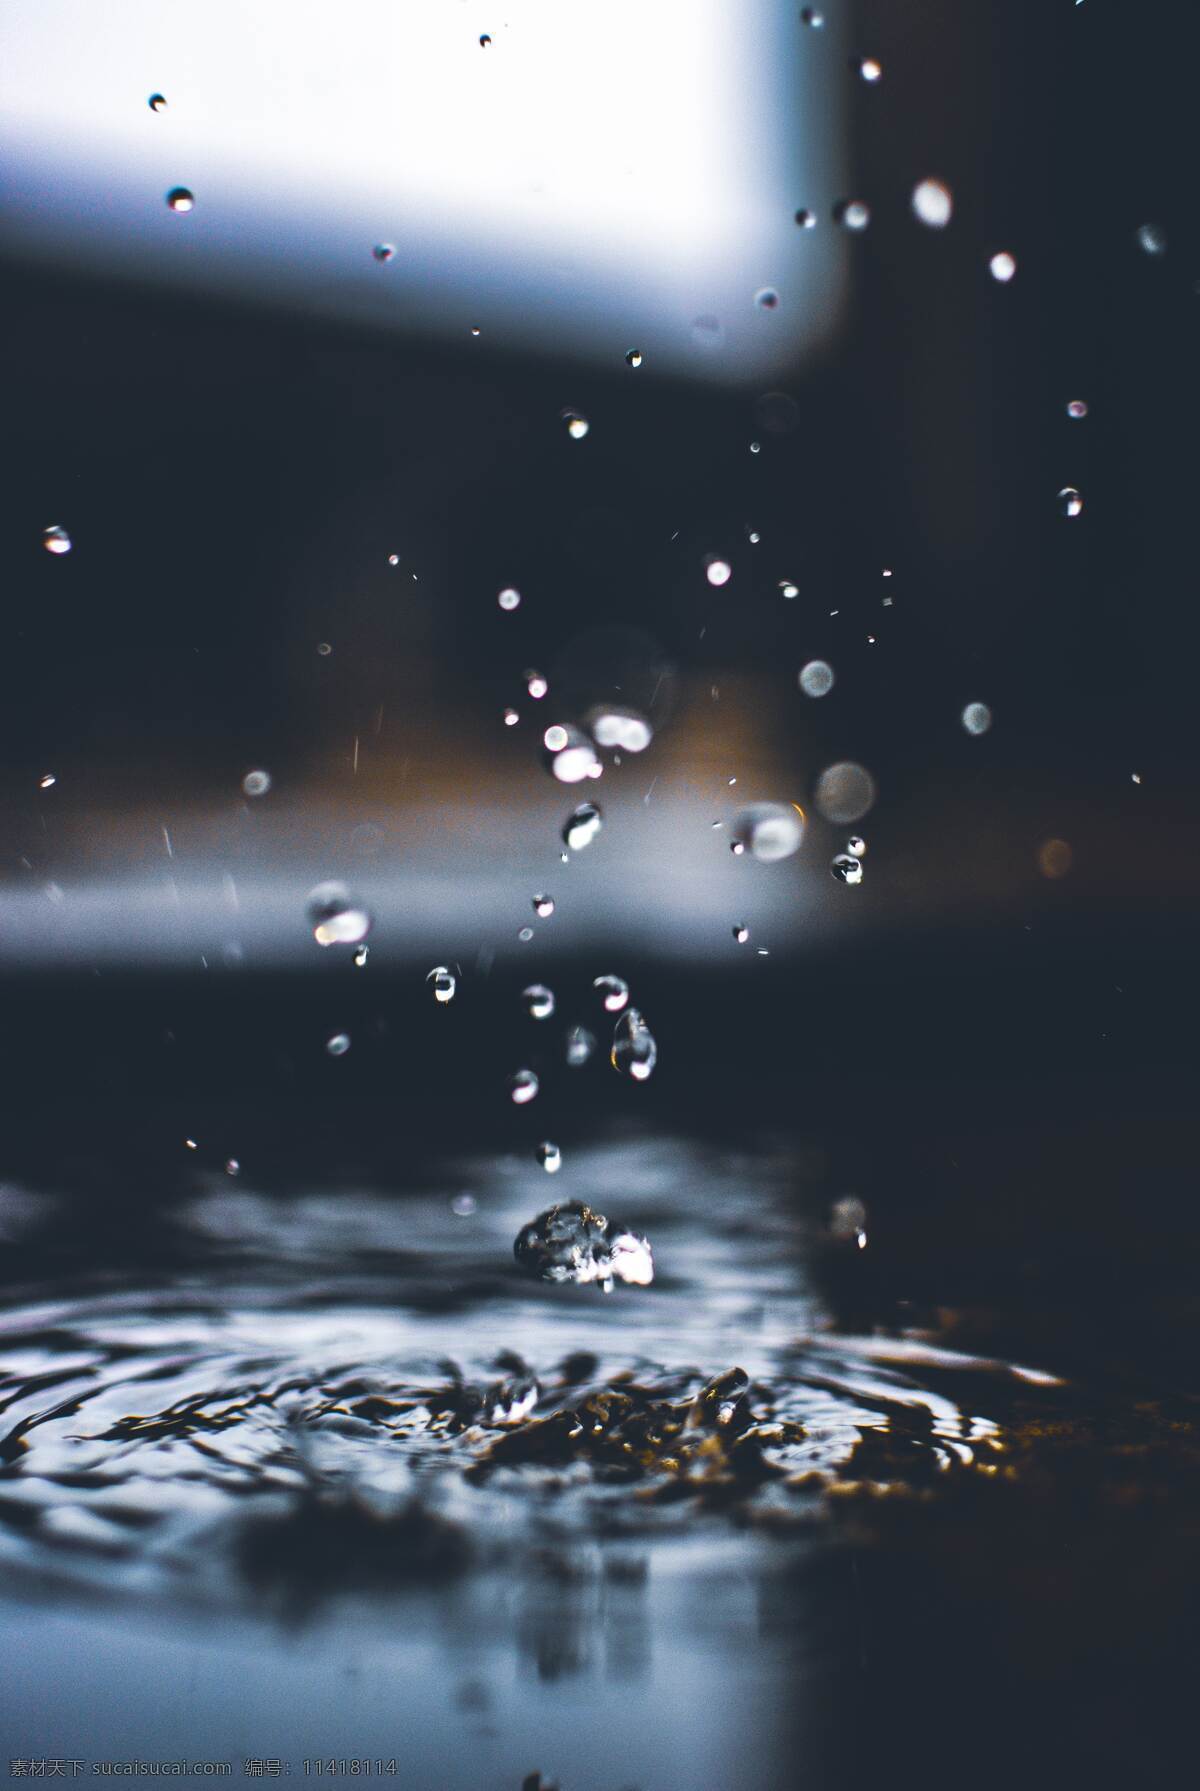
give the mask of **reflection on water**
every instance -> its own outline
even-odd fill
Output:
[[[181,1671],[197,1689],[181,1721],[195,1753],[216,1751],[223,1696],[206,1678],[215,1636],[229,1659],[245,1654],[245,1707],[265,1715],[299,1694],[311,1729],[273,1752],[395,1753],[395,1709],[448,1713],[424,1730],[421,1784],[514,1785],[538,1762],[568,1787],[788,1785],[795,1724],[812,1740],[821,1674],[808,1653],[821,1626],[805,1590],[839,1559],[880,1540],[902,1510],[908,1552],[930,1549],[930,1510],[967,1556],[1031,1486],[1048,1510],[1056,1475],[1093,1521],[1108,1498],[1128,1512],[1154,1498],[1156,1458],[1196,1461],[1191,1414],[1145,1402],[1118,1412],[1047,1372],[961,1355],[925,1336],[842,1335],[831,1328],[805,1267],[821,1249],[860,1261],[859,1233],[796,1193],[797,1166],[783,1155],[715,1158],[674,1140],[572,1152],[573,1187],[586,1199],[609,1201],[654,1241],[657,1281],[607,1300],[590,1288],[528,1283],[512,1261],[512,1238],[539,1207],[545,1173],[515,1160],[465,1162],[434,1191],[262,1194],[222,1179],[170,1214],[170,1261],[137,1279],[97,1260],[59,1295],[36,1283],[42,1202],[8,1193],[9,1280],[24,1280],[3,1317],[0,1553],[13,1599],[3,1621],[22,1637],[23,1675],[54,1654],[82,1703],[59,1697],[58,1728],[80,1708],[103,1730],[103,1660],[115,1682],[137,1669],[165,1696]],[[370,1714],[340,1693],[342,1671],[391,1675]],[[118,1751],[155,1721],[147,1710],[112,1730]],[[46,1743],[6,1734],[12,1755]],[[166,1727],[161,1744],[178,1753],[182,1731]]]

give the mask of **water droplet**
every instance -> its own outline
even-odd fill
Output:
[[[540,984],[528,985],[523,991],[521,999],[529,1016],[536,1020],[543,1020],[552,1016],[555,1010],[555,996],[547,986]]]
[[[42,532],[42,544],[49,553],[56,555],[62,555],[71,551],[72,542],[68,532],[65,528],[57,524],[52,524],[44,528]]]
[[[852,1242],[859,1248],[865,1247],[866,1240],[867,1209],[858,1197],[848,1196],[834,1202],[830,1214],[829,1228],[833,1237],[846,1242]]]
[[[755,295],[755,303],[758,308],[764,310],[773,310],[779,307],[779,295],[776,289],[769,287],[763,287]]]
[[[779,583],[779,588],[782,595],[785,599],[790,600],[795,599],[799,594],[797,585],[789,580],[781,580]]]
[[[498,605],[503,611],[510,612],[517,609],[521,601],[521,593],[513,587],[505,587],[499,591],[497,598]]]
[[[992,724],[992,714],[988,706],[980,702],[967,703],[962,712],[961,723],[968,734],[975,736],[981,735],[989,730]]]
[[[148,103],[150,109],[155,113],[159,113],[166,109],[167,105],[167,99],[160,93],[154,93],[149,96]]]
[[[592,842],[601,829],[603,822],[602,811],[596,803],[584,802],[574,809],[563,826],[562,837],[564,844],[571,850],[577,851],[583,849]]]
[[[835,855],[831,864],[832,875],[843,883],[853,886],[861,883],[863,876],[863,865],[857,856],[847,853]]]
[[[588,1029],[581,1026],[576,1026],[567,1031],[565,1045],[565,1057],[568,1067],[581,1067],[590,1060],[596,1048],[596,1039]]]
[[[356,948],[353,957],[353,963],[355,967],[361,968],[366,966],[368,962],[369,952],[369,947],[364,944]]]
[[[545,677],[535,670],[527,670],[525,674],[526,683],[529,696],[535,700],[542,700],[546,695],[549,688],[548,682]]]
[[[194,196],[191,191],[183,187],[177,187],[170,190],[166,196],[166,202],[169,209],[178,214],[186,214],[191,212],[194,208],[195,203]]]
[[[470,329],[470,333],[473,338],[477,338],[481,337],[481,329],[477,326],[472,326]]]
[[[335,1057],[343,1056],[349,1051],[351,1044],[350,1036],[345,1033],[339,1033],[332,1036],[327,1040],[325,1048],[328,1054]]]
[[[615,1026],[611,1051],[611,1061],[615,1069],[637,1081],[646,1081],[654,1070],[657,1060],[657,1045],[646,1023],[638,1010],[630,1006],[620,1017]]]
[[[471,1216],[477,1209],[477,1203],[475,1197],[467,1191],[455,1196],[451,1202],[451,1210],[454,1215],[460,1217]]]
[[[840,762],[826,768],[819,776],[814,791],[815,805],[824,818],[837,824],[851,823],[865,815],[875,803],[877,793],[875,783],[869,772],[855,762]]]
[[[510,1097],[514,1104],[526,1104],[535,1098],[539,1089],[538,1079],[534,1072],[528,1069],[521,1069],[514,1074],[509,1083]]]
[[[708,582],[715,587],[722,587],[731,579],[732,569],[729,563],[718,556],[710,555],[704,560],[705,574]]]
[[[867,845],[865,839],[857,835],[853,835],[847,840],[846,851],[857,858],[861,858],[866,855]]]
[[[747,849],[761,863],[775,863],[797,852],[803,837],[803,816],[796,806],[765,802],[751,805],[743,809],[736,815],[733,825],[734,834],[733,849]]]
[[[799,208],[794,215],[794,221],[801,229],[811,229],[815,228],[817,221],[816,213],[806,208]]]
[[[744,842],[735,838],[731,843],[730,848],[731,853],[736,856],[740,856],[744,855],[746,847]]]
[[[536,893],[532,899],[532,904],[535,914],[540,918],[547,918],[554,914],[555,908],[554,900],[548,893]]]
[[[873,58],[865,58],[858,64],[858,71],[862,80],[868,84],[875,84],[881,79],[883,71],[880,62]]]
[[[486,48],[491,46],[493,41],[491,35],[487,33],[482,33],[479,38],[479,42],[480,46]]]
[[[580,1202],[557,1204],[523,1227],[514,1242],[514,1255],[522,1270],[549,1282],[582,1284],[597,1283],[604,1292],[610,1291],[616,1278],[632,1285],[649,1285],[653,1279],[653,1259],[649,1240]]]
[[[307,905],[308,918],[317,943],[324,947],[340,944],[360,944],[371,928],[372,921],[368,910],[352,896],[344,884],[330,881],[316,886],[309,894]]]
[[[631,349],[626,352],[625,359],[627,363],[631,368],[636,369],[641,367],[643,363],[643,356],[640,350],[635,349]]]
[[[937,229],[944,228],[950,221],[953,209],[953,202],[950,190],[942,181],[929,177],[918,184],[912,193],[912,208],[919,221],[928,227]]]
[[[803,693],[812,698],[822,697],[832,689],[835,681],[835,675],[831,666],[823,660],[814,660],[805,664],[798,676],[798,683]]]
[[[504,712],[504,722],[507,727],[512,727],[518,724],[519,718],[519,714],[513,707],[507,707]]]
[[[866,202],[858,199],[841,200],[834,206],[833,213],[834,221],[851,232],[858,233],[866,229],[870,221],[870,209]]]
[[[748,928],[744,925],[739,923],[734,925],[732,929],[732,933],[736,942],[743,944],[747,942],[750,936]]]
[[[376,244],[372,251],[374,259],[379,263],[384,264],[391,261],[395,254],[395,246],[390,243],[382,242]]]
[[[569,436],[573,441],[580,441],[588,435],[590,426],[586,417],[579,412],[572,409],[564,409],[561,416]]]
[[[392,553],[387,556],[387,563],[393,568],[399,565],[400,557],[397,553]]]
[[[593,989],[599,996],[606,1012],[616,1013],[625,1008],[629,998],[629,986],[625,980],[613,974],[606,974],[594,978]]]
[[[1167,251],[1167,235],[1162,226],[1152,223],[1147,223],[1137,227],[1136,238],[1138,245],[1146,255],[1161,256]]]
[[[1083,507],[1083,500],[1079,491],[1075,488],[1067,486],[1061,489],[1058,494],[1058,505],[1061,514],[1068,518],[1076,518],[1081,514]]]
[[[1066,407],[1067,414],[1069,418],[1077,420],[1085,418],[1088,413],[1088,405],[1086,401],[1079,399],[1074,399],[1067,402]]]
[[[801,22],[811,28],[818,29],[824,26],[825,21],[824,16],[818,9],[806,6],[801,9],[800,16]]]
[[[197,1149],[197,1142],[191,1138],[184,1138],[185,1147],[193,1151]]]
[[[231,1157],[224,1162],[224,1169],[227,1174],[231,1176],[237,1176],[240,1171],[240,1163],[238,1159]]]
[[[457,977],[447,966],[437,966],[427,974],[425,981],[431,985],[435,1001],[440,1004],[445,1004],[453,1000],[457,990]]]
[[[1000,283],[1008,283],[1013,279],[1017,270],[1017,263],[1015,258],[1010,252],[998,252],[990,258],[989,269],[993,278]]]
[[[653,731],[646,717],[631,706],[607,703],[590,710],[586,721],[594,740],[600,746],[636,754],[646,750],[653,738]]]
[[[586,777],[599,776],[603,768],[597,756],[591,740],[580,729],[553,723],[543,734],[543,742],[550,759],[550,768],[555,778],[565,783],[576,783]]]
[[[538,1161],[547,1173],[557,1173],[562,1165],[562,1154],[558,1145],[548,1140],[542,1142],[537,1146],[536,1155]]]
[[[1051,880],[1057,880],[1067,875],[1072,865],[1073,855],[1070,845],[1061,839],[1049,839],[1041,845],[1038,852],[1038,864],[1042,875]]]
[[[40,777],[39,782],[39,788],[45,790],[54,786],[57,780],[55,774],[47,773]]]
[[[332,646],[329,642],[323,641],[317,644],[316,650],[319,656],[326,657],[330,656],[332,652]]]
[[[261,769],[257,769],[247,772],[242,781],[242,788],[245,795],[252,798],[264,795],[271,789],[272,780],[269,773]]]
[[[534,937],[533,928],[526,926],[520,929],[517,936],[519,941],[523,943],[529,943]]]

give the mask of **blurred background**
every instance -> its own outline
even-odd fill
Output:
[[[552,1194],[569,1199],[572,1152],[598,1152],[591,1193],[618,1183],[636,1213],[640,1138],[686,1140],[686,1210],[702,1226],[726,1209],[711,1175],[724,1150],[785,1152],[771,1198],[804,1213],[850,1193],[872,1214],[870,1250],[808,1260],[829,1320],[871,1334],[918,1312],[943,1342],[1137,1390],[1187,1387],[1195,1352],[1194,909],[1197,900],[1194,498],[1198,297],[1194,17],[1168,0],[826,5],[434,5],[111,5],[11,0],[0,28],[5,473],[0,572],[9,618],[0,666],[0,956],[5,1214],[33,1191],[58,1203],[29,1229],[6,1217],[12,1300],[126,1273],[165,1249],[154,1215],[236,1177],[268,1192],[457,1185],[456,1152],[525,1166],[548,1133],[567,1157]],[[659,1044],[646,1085],[611,1074],[590,988],[601,973],[626,978]],[[803,815],[800,849],[777,863],[734,850],[743,808],[765,801]],[[314,941],[309,892],[332,879],[370,915],[370,932],[326,950]],[[817,796],[822,771],[849,761],[870,773],[873,801],[839,822]],[[597,775],[563,782],[543,742],[548,728],[594,728]],[[600,1037],[585,1074],[565,1063],[564,1029],[582,1023]],[[529,1024],[520,991],[542,981],[558,996],[552,1026]],[[582,849],[562,834],[579,803],[599,804],[603,827]],[[636,747],[604,745],[596,718],[632,712]],[[533,1107],[512,1104],[507,1079],[526,1066],[542,1079]],[[859,881],[830,873],[852,835],[866,841]],[[810,697],[798,677],[814,661],[833,668],[833,688]],[[454,1001],[434,1002],[432,968],[453,969]]]

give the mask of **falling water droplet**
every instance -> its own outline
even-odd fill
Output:
[[[739,923],[734,925],[732,929],[732,933],[736,942],[743,944],[747,942],[750,936],[748,928],[744,925]]]
[[[534,1072],[528,1069],[520,1069],[511,1077],[509,1084],[510,1098],[514,1104],[526,1104],[535,1098],[539,1089],[538,1079]]]
[[[940,229],[948,224],[952,216],[953,202],[950,190],[942,181],[929,177],[918,184],[912,193],[912,208],[918,220],[929,228]]]
[[[323,641],[317,644],[316,650],[319,656],[326,657],[330,656],[333,650],[332,646],[329,642]]]
[[[71,551],[72,545],[71,537],[65,528],[57,524],[51,524],[42,530],[42,543],[46,551],[55,555],[62,555]]]
[[[559,1145],[547,1140],[542,1142],[537,1146],[536,1155],[538,1161],[546,1172],[553,1174],[558,1172],[562,1165],[562,1155]]]
[[[862,883],[864,866],[857,856],[847,853],[835,855],[831,864],[832,875],[845,884],[853,886]]]
[[[657,1044],[646,1023],[638,1010],[631,1007],[621,1014],[614,1031],[611,1053],[611,1061],[615,1069],[637,1081],[646,1081],[654,1070],[657,1060]]]
[[[1083,500],[1079,491],[1075,488],[1067,486],[1061,489],[1058,494],[1058,504],[1060,512],[1065,518],[1076,518],[1081,514],[1083,507]]]
[[[445,1004],[453,1000],[457,990],[457,978],[447,966],[437,966],[427,974],[425,981],[431,985],[435,1001],[440,1004]]]
[[[195,202],[193,192],[183,187],[177,187],[170,190],[166,196],[166,202],[169,209],[178,214],[188,214],[194,209]]]
[[[732,574],[732,569],[729,563],[718,556],[710,555],[704,560],[705,574],[708,582],[715,587],[720,587],[729,582]]]
[[[883,71],[880,62],[874,58],[865,58],[858,64],[858,71],[861,78],[866,84],[875,84],[881,79]]]
[[[521,601],[521,594],[515,587],[505,587],[499,591],[497,598],[498,604],[502,611],[510,612],[517,609]]]
[[[824,16],[818,9],[806,6],[801,9],[800,18],[802,23],[811,28],[818,29],[824,26],[825,21]]]
[[[640,350],[635,349],[631,349],[626,352],[625,359],[627,363],[631,368],[636,369],[641,367],[643,363],[643,356]]]
[[[519,721],[519,712],[510,706],[504,710],[504,722],[507,727],[514,727]]]
[[[981,735],[989,730],[992,724],[992,713],[988,706],[980,702],[967,703],[962,712],[961,723],[966,732],[973,736]]]
[[[335,1057],[343,1056],[349,1051],[351,1044],[350,1036],[345,1033],[339,1033],[332,1036],[327,1040],[325,1048],[328,1054]]]
[[[799,208],[794,215],[794,220],[797,226],[803,229],[814,229],[818,220],[815,212],[806,208]]]
[[[261,769],[256,769],[248,772],[242,780],[242,788],[245,795],[252,798],[264,795],[270,791],[272,782],[269,772]]]
[[[1075,420],[1085,419],[1088,413],[1088,405],[1086,401],[1079,399],[1074,399],[1067,402],[1066,409],[1068,417]]]
[[[1136,234],[1137,243],[1144,253],[1151,256],[1162,256],[1167,250],[1167,236],[1162,226],[1152,223],[1147,223],[1138,227]]]
[[[493,41],[491,35],[487,33],[482,33],[479,38],[479,42],[480,46],[486,48],[491,46]]]
[[[384,264],[390,261],[395,256],[395,246],[390,243],[382,242],[376,244],[372,251],[374,259],[379,263]]]
[[[596,1049],[596,1039],[588,1029],[581,1026],[575,1026],[567,1031],[565,1043],[565,1060],[569,1067],[581,1067],[590,1060]]]
[[[870,221],[870,209],[866,202],[857,199],[840,200],[835,206],[833,212],[834,221],[853,233],[860,233],[866,229]]]
[[[779,305],[779,295],[777,290],[771,287],[763,287],[755,295],[755,303],[758,308],[764,310],[776,310]]]
[[[225,1172],[231,1176],[237,1176],[240,1171],[240,1163],[238,1159],[231,1157],[225,1161],[224,1166]]]
[[[877,792],[873,778],[862,766],[852,762],[840,762],[826,768],[819,776],[814,791],[814,802],[825,819],[838,824],[854,822],[867,813],[874,804]]]
[[[597,804],[585,802],[574,809],[563,826],[562,837],[564,844],[571,850],[581,850],[591,843],[602,828],[602,812]]]
[[[340,944],[359,944],[364,940],[372,925],[370,912],[351,895],[345,885],[337,882],[328,882],[317,886],[309,894],[307,905],[308,916],[316,942],[324,947]]]
[[[162,94],[157,92],[150,95],[148,101],[149,108],[155,113],[159,113],[166,109],[167,105],[167,100]]]
[[[535,894],[532,898],[532,906],[535,913],[539,918],[547,918],[554,914],[555,908],[554,899],[547,893],[541,892]]]
[[[528,985],[523,991],[521,998],[530,1017],[536,1020],[543,1020],[552,1016],[555,1010],[555,996],[547,986],[540,984]]]
[[[599,996],[606,1012],[619,1013],[627,1004],[629,997],[629,986],[625,980],[613,974],[606,974],[594,978],[593,989]]]
[[[545,730],[543,741],[552,773],[557,780],[566,783],[576,783],[587,777],[598,776],[603,768],[597,756],[591,740],[580,730],[572,726],[554,724]]]
[[[779,587],[781,594],[785,599],[790,600],[795,599],[799,594],[797,586],[791,581],[786,579],[779,581]]]
[[[561,416],[569,436],[574,441],[582,440],[588,435],[590,426],[588,420],[582,413],[569,408],[562,411]]]
[[[475,1198],[470,1192],[464,1192],[454,1196],[450,1204],[452,1213],[456,1216],[462,1217],[474,1214],[477,1209],[477,1203]]]
[[[846,851],[857,858],[862,858],[867,853],[867,844],[863,836],[853,835],[847,840]]]
[[[535,670],[531,669],[526,671],[525,676],[526,684],[529,696],[534,700],[542,700],[547,694],[549,687],[548,682],[543,675]]]
[[[803,839],[803,816],[795,806],[766,802],[751,805],[738,812],[733,823],[733,849],[747,849],[761,863],[774,863],[789,857],[797,851]]]
[[[1002,251],[995,254],[990,258],[989,269],[993,278],[1000,283],[1008,283],[1013,279],[1017,270],[1017,263],[1015,258],[1011,253]]]
[[[41,776],[39,780],[39,788],[45,790],[51,788],[55,785],[57,780],[55,774],[48,773]]]
[[[514,1255],[522,1270],[549,1282],[582,1284],[597,1283],[603,1292],[611,1291],[615,1278],[632,1285],[649,1285],[653,1280],[653,1259],[649,1240],[586,1205],[574,1202],[555,1205],[522,1228],[514,1243]]]
[[[814,660],[805,664],[798,675],[798,683],[803,693],[811,698],[821,698],[833,688],[836,676],[831,666],[823,660]]]
[[[606,703],[591,710],[586,718],[588,727],[595,742],[602,747],[636,754],[646,750],[653,738],[653,730],[646,717],[633,707],[614,703]]]
[[[369,955],[369,947],[364,944],[356,948],[353,957],[353,963],[355,967],[361,968],[367,966]]]

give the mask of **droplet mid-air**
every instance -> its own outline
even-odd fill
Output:
[[[527,690],[530,697],[535,700],[542,700],[548,692],[549,687],[548,682],[544,676],[535,670],[526,670],[525,677]]]
[[[349,1051],[351,1044],[350,1036],[345,1033],[339,1033],[332,1036],[327,1040],[325,1048],[328,1054],[335,1057],[343,1056]]]
[[[839,824],[851,823],[865,815],[875,803],[877,793],[874,779],[861,765],[846,761],[829,766],[819,776],[814,791],[815,805],[826,820]]]
[[[858,859],[866,855],[867,848],[866,841],[862,836],[853,835],[846,841],[846,851]]]
[[[585,778],[598,776],[604,768],[589,737],[576,727],[553,723],[543,734],[543,742],[553,776],[559,781],[566,783],[577,783]]]
[[[640,368],[643,363],[643,356],[640,350],[635,349],[631,349],[626,352],[625,358],[626,362],[631,368],[636,369]]]
[[[169,190],[166,196],[166,204],[171,211],[178,214],[188,214],[194,209],[195,202],[193,193],[189,189],[182,187],[177,187]]]
[[[531,1069],[520,1069],[511,1077],[509,1084],[510,1098],[514,1104],[526,1104],[535,1098],[539,1089],[538,1077]]]
[[[1167,250],[1167,235],[1162,226],[1152,223],[1145,223],[1137,228],[1136,237],[1137,244],[1145,254],[1152,256],[1162,256]]]
[[[864,867],[859,857],[849,853],[835,855],[831,863],[831,874],[838,880],[848,885],[854,886],[862,883]]]
[[[644,1287],[653,1281],[653,1259],[649,1240],[582,1203],[574,1202],[554,1206],[521,1229],[514,1243],[515,1258],[523,1271],[550,1282],[584,1284],[596,1282],[604,1292],[611,1291],[615,1279]]]
[[[323,947],[344,944],[359,944],[365,939],[372,925],[370,912],[352,896],[345,885],[337,882],[329,882],[319,885],[310,892],[306,906],[315,941]]]
[[[769,311],[777,309],[779,305],[779,293],[774,287],[762,287],[755,295],[755,304],[759,309]]]
[[[242,781],[242,788],[245,795],[252,798],[263,796],[270,791],[272,781],[269,773],[261,769],[255,769],[246,773]]]
[[[540,984],[531,984],[523,990],[521,999],[529,1016],[536,1020],[543,1020],[552,1016],[555,1010],[555,996],[547,986]]]
[[[930,228],[942,229],[952,220],[953,202],[950,190],[941,180],[931,178],[921,181],[912,193],[912,208],[918,221]]]
[[[840,200],[834,207],[833,212],[834,221],[851,232],[860,233],[866,229],[870,221],[870,209],[866,202],[859,199]]]
[[[750,936],[748,928],[744,925],[739,923],[734,925],[732,929],[732,935],[736,942],[743,944],[747,942]]]
[[[521,593],[515,587],[505,587],[498,592],[497,599],[498,606],[504,611],[509,612],[516,610],[519,606],[521,601]]]
[[[372,252],[375,260],[379,263],[387,263],[395,256],[395,248],[393,244],[385,242],[375,244]]]
[[[808,27],[815,29],[823,28],[825,21],[824,15],[818,9],[806,6],[801,9],[800,16],[801,22]]]
[[[150,95],[148,101],[149,108],[155,113],[159,113],[166,109],[167,105],[167,101],[164,95],[157,92]]]
[[[753,804],[739,811],[734,820],[732,849],[737,857],[747,850],[761,863],[778,862],[794,854],[802,843],[804,827],[802,813],[793,805],[766,802]]]
[[[45,790],[54,787],[57,780],[55,774],[48,773],[41,776],[38,781],[38,788]]]
[[[597,804],[585,802],[575,808],[564,824],[562,831],[563,842],[571,850],[580,851],[591,843],[600,831],[603,823],[602,812]]]
[[[593,989],[599,997],[605,1010],[610,1013],[616,1013],[625,1008],[629,998],[629,985],[625,980],[613,974],[606,974],[594,978]]]
[[[569,437],[575,441],[580,441],[588,435],[590,426],[588,420],[582,413],[569,408],[562,411],[561,416]]]
[[[658,1050],[656,1041],[639,1011],[631,1007],[621,1014],[615,1026],[611,1051],[611,1061],[614,1068],[636,1081],[645,1081],[650,1077],[657,1063]]]
[[[547,918],[554,914],[555,908],[554,898],[547,893],[539,892],[532,897],[532,906],[535,913],[539,918]]]
[[[537,1159],[545,1171],[552,1174],[557,1173],[562,1167],[562,1154],[559,1146],[551,1141],[545,1140],[538,1144],[536,1153]]]
[[[653,730],[645,716],[631,706],[611,703],[606,703],[595,707],[585,719],[595,743],[603,747],[636,754],[646,750],[653,738]]]
[[[881,79],[883,71],[881,63],[876,58],[864,58],[858,65],[858,71],[861,79],[868,84],[875,84]]]
[[[961,715],[961,723],[967,733],[974,736],[981,735],[989,730],[992,724],[992,712],[986,704],[979,702],[970,702],[964,708]]]
[[[62,555],[71,551],[72,545],[71,537],[65,528],[57,524],[50,524],[42,530],[42,544],[46,551],[54,555]]]
[[[519,714],[517,710],[511,707],[507,707],[504,712],[504,722],[507,727],[512,727],[517,725],[519,721]]]
[[[714,587],[720,587],[729,582],[732,574],[732,569],[729,563],[721,557],[714,555],[706,556],[704,564],[706,580]]]
[[[1081,514],[1083,507],[1083,499],[1079,491],[1075,488],[1067,486],[1061,489],[1058,494],[1058,504],[1060,512],[1065,518],[1076,518]]]
[[[581,1067],[590,1061],[596,1049],[596,1038],[588,1029],[581,1026],[574,1026],[567,1033],[565,1043],[565,1060],[568,1066],[574,1068]]]
[[[1008,283],[1013,279],[1017,270],[1016,258],[1010,252],[1002,251],[994,254],[989,260],[989,269],[994,280],[1000,283]]]
[[[814,660],[805,664],[798,675],[798,681],[801,691],[811,698],[823,697],[832,689],[835,682],[835,675],[832,667],[824,660]]]
[[[817,221],[816,213],[808,208],[799,208],[794,215],[794,220],[797,226],[803,229],[811,229],[815,228]]]
[[[457,990],[457,979],[448,966],[437,966],[426,975],[426,981],[431,987],[436,1003],[445,1004],[453,1000]]]
[[[1067,402],[1066,409],[1068,417],[1074,420],[1080,420],[1086,417],[1088,413],[1088,405],[1086,401],[1079,399],[1074,399]]]

